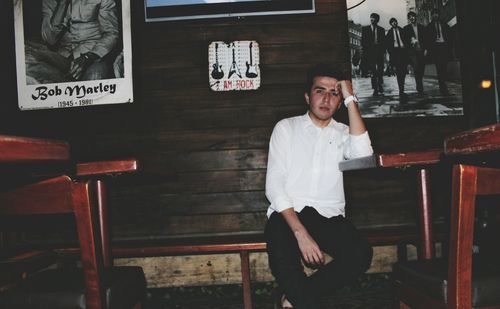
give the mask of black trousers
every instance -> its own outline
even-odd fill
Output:
[[[419,93],[423,93],[423,77],[425,68],[425,64],[424,55],[423,51],[411,49],[409,53],[409,62],[413,69],[416,84],[416,88],[418,92]]]
[[[447,72],[447,68],[449,57],[449,51],[447,46],[443,43],[435,43],[431,48],[431,54],[432,60],[436,67],[437,74],[437,78],[439,83],[440,91],[447,91],[446,83],[448,76]]]
[[[395,68],[396,72],[398,86],[400,94],[404,93],[405,79],[407,72],[407,66],[408,62],[407,51],[403,48],[392,48],[390,51],[390,59],[391,65]]]
[[[319,308],[318,301],[321,297],[346,285],[353,282],[370,267],[373,252],[371,246],[350,221],[341,216],[330,218],[322,217],[313,207],[305,207],[298,215],[300,220],[318,244],[323,252],[327,253],[333,257],[333,261],[320,267],[315,273],[307,278],[301,262],[301,254],[296,239],[288,225],[279,213],[273,213],[266,224],[265,232],[270,268],[280,288],[296,309],[314,309]]]

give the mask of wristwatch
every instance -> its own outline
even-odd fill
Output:
[[[351,95],[344,99],[344,105],[347,107],[349,103],[353,101],[357,103],[359,102],[359,101],[356,95],[352,94],[354,95]]]

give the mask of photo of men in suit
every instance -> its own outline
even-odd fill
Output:
[[[384,93],[383,84],[384,60],[385,46],[384,48],[385,32],[384,28],[377,25],[380,19],[380,15],[376,13],[371,13],[370,16],[371,25],[362,28],[362,34],[361,43],[363,60],[368,70],[371,71],[371,81],[374,97]]]
[[[421,24],[417,22],[417,14],[411,10],[407,15],[409,23],[403,28],[404,32],[404,36],[406,40],[405,45],[407,48],[409,64],[410,64],[413,70],[417,93],[421,96],[424,95],[423,80],[425,65],[424,53],[425,47],[425,27]]]
[[[398,22],[396,18],[392,17],[389,21],[391,28],[387,32],[385,39],[386,50],[388,51],[390,58],[390,65],[394,67],[396,72],[397,82],[400,96],[405,96],[404,87],[405,89],[405,77],[407,73],[408,58],[407,51],[407,40],[404,33],[403,28],[398,26]]]
[[[431,12],[432,22],[427,25],[426,30],[426,46],[431,62],[435,65],[437,73],[437,77],[441,94],[445,95],[449,94],[446,83],[447,77],[447,65],[451,57],[451,39],[449,26],[440,19],[440,11],[434,8]]]
[[[348,19],[348,33],[353,87],[358,97],[362,99],[360,107],[363,116],[368,118],[412,116],[434,116],[463,115],[462,76],[461,78],[460,48],[458,44],[460,16],[456,12],[456,0],[441,1],[427,0],[410,1],[406,0],[368,0],[358,1],[346,0]]]

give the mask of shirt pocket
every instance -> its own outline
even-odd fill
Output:
[[[100,0],[86,0],[88,1],[83,1],[83,4],[79,5],[78,18],[79,18],[81,22],[86,22],[97,21],[101,2],[103,2]]]
[[[326,161],[324,165],[326,168],[328,173],[329,172],[339,171],[338,163],[343,160],[343,149],[344,143],[337,138],[330,140],[327,144],[326,155],[324,159]]]

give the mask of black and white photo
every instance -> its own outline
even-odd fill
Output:
[[[104,104],[133,102],[130,27],[130,5],[128,0],[101,0],[97,1],[79,0],[38,0],[32,1],[14,0],[14,9],[17,79],[19,98],[19,108],[22,110],[71,107]]]
[[[348,12],[349,41],[351,56],[351,64],[353,83],[360,99],[360,107],[364,117],[439,116],[463,115],[463,103],[459,57],[460,53],[457,42],[458,32],[455,1],[409,0],[376,0],[354,1],[347,0]]]

